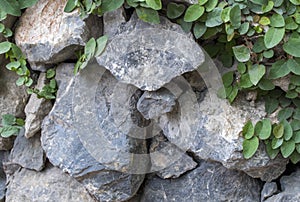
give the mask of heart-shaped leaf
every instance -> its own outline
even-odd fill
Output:
[[[253,65],[251,69],[250,68],[249,73],[250,79],[253,84],[253,85],[257,85],[257,84],[264,75],[266,71],[266,69],[264,65]]]
[[[184,16],[184,21],[188,22],[192,22],[195,21],[203,15],[205,9],[204,8],[204,7],[198,4],[192,4],[194,5],[190,5],[186,11],[186,12]]]
[[[172,2],[168,4],[167,9],[167,17],[171,19],[174,19],[179,17],[183,14],[185,10],[185,6],[182,4],[177,4]]]
[[[265,45],[268,49],[272,48],[279,44],[283,38],[285,33],[285,29],[283,28],[277,28],[271,27],[266,33],[264,37],[264,41]]]
[[[258,148],[259,144],[259,140],[258,138],[254,136],[253,138],[252,136],[252,138],[248,140],[249,139],[245,139],[243,142],[243,154],[245,159],[250,159],[256,152]]]
[[[247,62],[250,58],[250,50],[244,45],[238,45],[240,46],[236,46],[232,47],[234,55],[235,55],[236,59],[240,62]]]
[[[244,126],[242,132],[243,135],[245,139],[251,139],[253,137],[254,133],[254,129],[253,125],[251,121],[248,121]]]

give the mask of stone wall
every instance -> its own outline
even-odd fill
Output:
[[[0,171],[0,201],[18,202],[23,201],[51,202],[64,201],[68,202],[107,201],[247,201],[299,201],[299,183],[295,180],[300,174],[295,166],[291,176],[283,176],[291,173],[286,171],[287,160],[279,156],[271,161],[262,145],[252,159],[244,160],[242,153],[242,139],[240,135],[243,126],[249,119],[256,121],[265,116],[264,102],[251,103],[242,96],[232,105],[216,96],[217,88],[221,86],[220,73],[225,71],[221,68],[217,69],[213,62],[195,41],[189,33],[185,33],[179,26],[162,17],[160,25],[150,25],[138,19],[135,13],[125,18],[123,8],[106,14],[101,18],[92,15],[84,19],[80,19],[78,11],[67,14],[62,11],[67,0],[40,0],[36,5],[26,10],[16,23],[15,40],[26,56],[31,68],[38,75],[37,88],[41,89],[45,84],[45,70],[55,66],[58,89],[56,101],[38,99],[36,95],[29,96],[24,88],[15,86],[16,75],[5,69],[5,60],[1,57],[0,80],[1,84],[0,97],[0,113],[26,118],[25,129],[15,138],[0,138],[0,160],[2,164]],[[91,37],[98,37],[104,34],[109,35],[109,40],[105,51],[77,75],[73,74],[75,58],[75,51],[81,49]],[[12,27],[15,23],[13,18],[7,26]]]

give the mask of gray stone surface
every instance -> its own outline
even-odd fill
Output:
[[[104,34],[110,36],[108,37],[112,37],[118,33],[118,28],[124,24],[126,23],[125,14],[126,16],[125,11],[123,7],[120,8],[114,11],[108,12],[103,15],[103,30]]]
[[[96,65],[88,67],[70,82],[62,91],[50,113],[43,122],[41,139],[43,147],[50,162],[54,165],[59,167],[82,183],[91,194],[100,201],[109,201],[113,200],[122,201],[131,198],[136,192],[143,181],[145,175],[138,175],[130,174],[131,164],[135,163],[130,152],[135,153],[144,153],[146,148],[145,141],[132,138],[126,136],[136,117],[132,112],[134,108],[131,104],[136,105],[138,97],[132,100],[132,96],[137,92],[135,87],[123,84],[117,84],[117,80],[107,71],[102,67]],[[115,100],[117,95],[120,101]],[[143,161],[141,166],[144,166]]]
[[[11,114],[17,117],[24,118],[24,110],[26,103],[28,99],[28,95],[25,87],[20,87],[16,86],[15,81],[19,78],[17,74],[14,72],[7,70],[5,66],[8,62],[4,59],[3,55],[0,55],[0,86],[1,84],[0,93],[0,124],[1,122],[1,115],[6,114]],[[15,137],[6,138],[0,137],[0,150],[9,150],[12,148]],[[13,22],[8,22],[8,24],[13,24]]]
[[[34,136],[36,134],[41,131],[41,125],[44,118],[50,111],[52,107],[52,103],[51,100],[49,100],[42,98],[39,99],[36,94],[32,94],[25,108],[26,119],[25,122],[25,137],[29,138]],[[35,88],[41,90],[45,85],[46,79],[46,75],[45,73],[41,73],[39,77],[38,82]]]
[[[170,92],[166,89],[162,88],[154,92],[145,91],[143,95],[142,95],[137,104],[137,108],[146,119],[151,119],[156,118],[168,112],[171,112],[176,103],[176,97]]]
[[[6,176],[3,169],[3,163],[7,161],[9,156],[9,152],[5,151],[0,151],[0,202],[4,202],[5,200],[6,184]]]
[[[279,191],[277,186],[276,182],[266,182],[263,187],[262,191],[261,192],[261,201],[265,201],[268,198],[275,194]]]
[[[55,78],[57,83],[58,89],[57,93],[57,97],[60,98],[65,91],[68,85],[74,76],[73,70],[74,72],[74,65],[76,64],[70,63],[63,63],[59,65],[58,65],[56,69],[56,74]]]
[[[170,81],[177,76],[195,69],[204,62],[204,55],[201,49],[196,42],[183,32],[179,26],[170,22],[166,18],[161,18],[161,23],[157,25],[152,25],[139,20],[134,14],[128,23],[119,27],[118,35],[110,39],[106,47],[106,51],[96,59],[98,63],[106,68],[119,80],[126,83],[134,85],[143,90],[155,91]]]
[[[11,152],[10,157],[10,161],[11,163],[20,165],[21,167],[33,170],[40,171],[44,168],[46,159],[43,150],[41,146],[40,135],[35,135],[35,136],[28,139],[24,136],[24,131],[21,131],[19,135],[17,137],[14,143],[14,146]]]
[[[281,177],[280,181],[281,189],[282,191],[279,193],[265,200],[267,202],[283,202],[300,201],[300,169],[299,169],[295,172],[294,172],[288,176],[285,176]]]
[[[37,4],[27,9],[20,19],[20,21],[15,33],[15,39],[17,44],[25,54],[33,69],[43,71],[45,70],[45,66],[39,64],[48,63],[58,63],[75,56],[74,53],[92,37],[98,38],[102,33],[102,26],[101,21],[97,16],[93,15],[84,20],[80,18],[78,10],[76,10],[71,13],[66,13],[63,11],[67,0],[60,1],[54,0],[40,0]]]
[[[64,173],[60,169],[48,165],[46,169],[42,172],[38,172],[26,169],[22,169],[9,178],[9,183],[7,188],[6,201],[15,202],[34,202],[32,201],[41,202],[96,202],[89,194],[81,184],[71,177]]]
[[[177,201],[188,201],[192,202],[207,201],[211,202],[232,201],[246,201],[252,202],[260,200],[261,183],[257,180],[252,178],[241,172],[229,170],[217,163],[212,163],[202,162],[199,167],[179,178],[170,180],[163,180],[157,177],[150,178],[146,182],[141,202],[147,202],[158,201],[162,202]]]
[[[177,178],[179,177],[188,171],[194,169],[197,165],[197,163],[189,156],[183,152],[178,149],[175,145],[171,145],[163,135],[164,134],[160,134],[160,135],[155,136],[152,140],[150,147],[150,151],[151,161],[152,170],[157,170],[156,174],[160,177],[164,179],[171,178]],[[178,154],[178,159],[174,159],[174,162],[168,160],[174,158],[175,158],[175,154]],[[158,155],[157,152],[161,152]]]

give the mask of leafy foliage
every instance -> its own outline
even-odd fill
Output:
[[[7,138],[11,136],[17,136],[20,130],[24,124],[24,120],[19,118],[17,118],[10,114],[5,114],[3,115],[2,116],[2,121],[0,129],[0,135],[3,137]]]

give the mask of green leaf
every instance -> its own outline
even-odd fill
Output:
[[[245,159],[249,159],[255,154],[257,150],[259,145],[259,141],[257,137],[254,137],[248,140],[247,139],[243,141],[243,154]]]
[[[201,6],[198,4],[192,4],[194,5],[190,5],[186,11],[184,17],[184,21],[188,22],[192,22],[195,21],[203,15],[204,11],[205,10],[203,6]]]
[[[9,51],[11,47],[11,43],[7,41],[3,42],[1,42],[0,45],[0,54],[1,54],[5,53]]]
[[[277,117],[279,121],[282,121],[287,119],[291,117],[293,113],[293,108],[283,108],[285,109],[281,109],[279,112]]]
[[[300,120],[294,119],[292,120],[291,120],[290,124],[293,129],[293,131],[297,131],[300,130]]]
[[[292,138],[293,134],[293,130],[290,124],[287,120],[283,120],[283,122],[282,122],[284,126],[284,140],[288,141],[289,140]]]
[[[288,141],[284,141],[280,148],[281,153],[284,158],[287,158],[288,157],[294,152],[295,148],[295,142],[292,140]]]
[[[235,99],[238,93],[238,88],[235,86],[234,86],[229,96],[228,97],[229,102],[232,103]]]
[[[183,14],[185,10],[185,6],[182,4],[177,4],[172,2],[168,4],[167,9],[167,17],[171,19],[174,19],[179,17]]]
[[[21,76],[23,77],[19,77],[16,82],[17,87],[18,86],[21,86],[25,84],[26,78],[27,77]]]
[[[100,37],[96,40],[96,44],[95,57],[97,57],[102,54],[106,46],[108,40],[108,36],[106,35]]]
[[[250,0],[252,3],[257,4],[263,6],[263,5],[267,5],[268,4],[268,0]]]
[[[234,73],[235,72],[231,71],[226,73],[222,76],[223,83],[225,87],[231,86],[232,83],[234,79],[233,77]]]
[[[63,11],[68,13],[73,11],[76,7],[76,2],[79,0],[68,0],[68,1],[64,9],[65,10]]]
[[[269,98],[267,99],[266,100],[265,105],[265,109],[268,114],[271,114],[272,113],[278,108],[279,104],[278,100],[273,98]]]
[[[263,79],[265,78],[261,79],[258,85],[260,89],[267,91],[273,90],[275,87],[275,85],[268,79]]]
[[[198,39],[206,32],[207,28],[204,23],[200,23],[199,22],[195,23],[195,24],[193,28],[193,32],[196,39]]]
[[[240,46],[236,46],[232,47],[233,52],[236,58],[239,62],[247,62],[250,58],[250,50],[244,45],[238,45]]]
[[[19,1],[19,5],[20,9],[22,9],[30,7],[34,5],[39,1],[37,0],[19,0],[18,3]]]
[[[300,143],[300,131],[297,131],[293,133],[293,139],[296,144]]]
[[[273,27],[284,27],[285,25],[284,17],[281,15],[277,14],[273,14],[270,19],[270,25]]]
[[[249,120],[244,126],[242,132],[243,135],[245,139],[251,139],[253,137],[254,133],[254,128],[252,122]]]
[[[15,135],[17,135],[19,132],[19,128],[15,126],[6,126],[2,128],[1,132],[1,136],[5,138]]]
[[[7,13],[8,14],[15,16],[21,16],[21,12],[19,2],[15,0],[1,0],[1,9]]]
[[[18,126],[24,126],[25,125],[25,121],[24,120],[20,118],[16,118],[16,121],[15,121]]]
[[[287,91],[287,92],[285,96],[286,98],[293,99],[298,97],[298,93],[292,90],[291,90]]]
[[[239,86],[246,89],[247,88],[249,88],[253,85],[251,81],[250,82],[250,77],[248,73],[244,74],[243,74],[240,79]]]
[[[291,3],[297,6],[298,5],[300,5],[300,0],[289,0]]]
[[[149,23],[158,24],[160,23],[160,20],[158,12],[154,10],[149,8],[137,7],[136,10],[136,12],[139,18],[144,21]]]
[[[119,8],[124,4],[124,0],[102,0],[101,8],[103,13],[115,10]]]
[[[246,71],[246,65],[243,63],[238,63],[238,64],[237,68],[239,73],[242,74],[244,74]]]
[[[256,42],[255,42],[252,50],[256,53],[259,53],[267,49],[265,46],[263,37],[259,37]]]
[[[300,154],[297,152],[295,151],[292,153],[293,154],[289,156],[290,159],[293,164],[297,164],[300,160]]]
[[[244,35],[248,32],[250,25],[250,23],[248,22],[246,22],[242,24],[241,25],[238,31],[239,31],[240,35]]]
[[[233,27],[235,28],[239,28],[241,25],[241,10],[239,6],[237,5],[236,5],[232,7],[230,11],[230,21]]]
[[[161,0],[146,0],[146,4],[151,8],[155,10],[159,10],[162,9],[162,5]]]
[[[11,62],[6,65],[6,68],[9,70],[11,70],[19,68],[21,64],[20,63],[19,61],[13,61],[15,62]]]
[[[47,70],[46,74],[46,78],[49,79],[53,78],[54,77],[56,73],[54,69],[50,69],[48,70]]]
[[[288,42],[284,43],[283,48],[285,52],[295,57],[300,57],[300,39],[298,38],[289,38]]]
[[[205,4],[206,12],[210,12],[217,6],[218,2],[218,0],[210,0]]]
[[[231,7],[227,7],[223,9],[222,10],[221,17],[223,21],[224,23],[225,21],[225,23],[230,21],[230,13]]]
[[[261,140],[265,140],[269,138],[271,135],[272,129],[272,125],[270,119],[263,119],[262,121],[257,123],[256,125],[258,124],[257,129],[257,134]],[[256,126],[254,127],[256,128]]]
[[[252,85],[257,85],[257,84],[264,75],[266,71],[266,69],[264,65],[253,65],[253,67],[249,70],[249,74],[251,82],[254,84]]]
[[[208,27],[215,27],[221,25],[223,22],[221,18],[222,9],[220,8],[216,8],[211,11],[213,12],[209,12],[207,16],[207,21],[206,19],[205,25]]]
[[[296,30],[298,28],[298,24],[294,21],[293,17],[290,16],[286,18],[285,21],[285,29],[288,30]]]
[[[269,49],[274,47],[280,43],[283,38],[285,33],[285,29],[283,28],[277,28],[271,27],[266,33],[264,37],[265,46]]]
[[[271,142],[271,145],[272,149],[276,149],[280,147],[283,143],[283,138],[278,138],[280,139],[274,138],[273,138]]]
[[[300,155],[300,144],[297,144],[296,146],[296,150]]]
[[[264,16],[260,18],[259,23],[260,24],[264,26],[269,25],[271,23],[269,18]]]
[[[5,114],[3,115],[2,116],[2,125],[5,126],[14,125],[16,121],[16,119],[13,115],[9,114]]]
[[[273,63],[269,73],[268,78],[272,79],[276,79],[282,77],[283,77],[290,73],[290,70],[287,65],[287,61],[286,63],[284,60],[280,60],[278,61],[274,63]]]
[[[294,74],[299,75],[300,75],[300,60],[290,59],[288,59],[287,64],[287,66]]]
[[[5,28],[4,24],[0,23],[0,33],[2,33],[5,29]]]
[[[273,57],[274,56],[274,52],[271,48],[270,50],[267,50],[263,52],[263,55],[264,57],[269,59]]]
[[[91,59],[94,55],[96,47],[96,42],[94,38],[91,38],[86,44],[84,50],[84,54],[86,55],[86,59],[87,61]]]
[[[266,145],[266,149],[267,153],[270,158],[271,159],[275,159],[275,158],[278,154],[279,153],[279,149],[277,148],[278,149],[273,149],[270,140]]]
[[[273,129],[273,133],[274,135],[277,139],[282,137],[284,133],[284,125],[282,123],[278,123],[280,124],[275,125]]]
[[[57,85],[56,80],[55,79],[51,79],[49,83],[49,87],[52,87],[50,88],[55,89]]]

